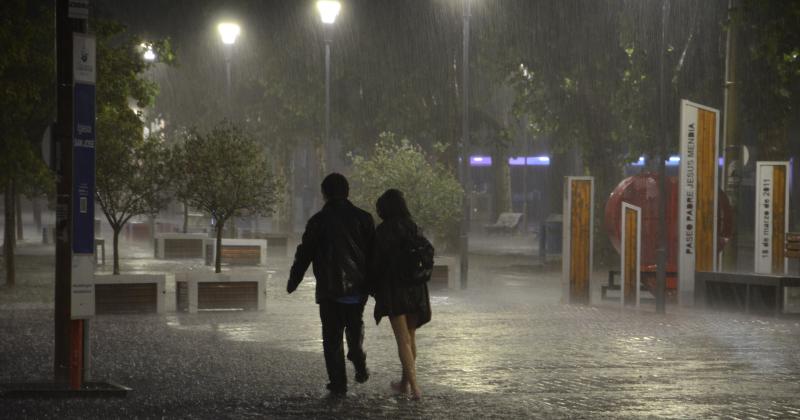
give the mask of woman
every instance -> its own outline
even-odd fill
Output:
[[[417,353],[416,348],[415,333],[418,328],[430,321],[431,312],[428,288],[426,284],[410,285],[401,273],[399,250],[420,230],[412,219],[402,193],[395,189],[389,189],[377,200],[376,209],[382,222],[376,229],[371,277],[374,281],[375,305],[374,316],[378,324],[383,316],[388,316],[395,336],[402,368],[402,375],[400,381],[390,384],[395,391],[403,393],[410,392],[414,399],[421,398],[421,391],[417,382],[415,362]]]

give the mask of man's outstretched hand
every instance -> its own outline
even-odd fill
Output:
[[[287,283],[286,290],[288,294],[290,294],[296,290],[299,284],[299,282],[293,281],[291,278]]]

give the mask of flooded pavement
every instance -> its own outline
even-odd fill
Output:
[[[650,308],[621,311],[612,304],[576,306],[560,305],[559,273],[526,268],[529,256],[474,256],[469,291],[439,290],[432,292],[433,321],[418,332],[418,376],[425,396],[418,402],[393,395],[388,386],[401,373],[389,322],[375,326],[372,317],[373,301],[367,305],[365,346],[372,375],[367,384],[354,384],[350,365],[350,389],[345,399],[328,398],[317,307],[313,300],[313,278],[308,277],[291,297],[284,290],[290,258],[273,258],[265,269],[276,271],[268,283],[267,308],[262,312],[211,312],[97,316],[92,323],[93,378],[112,381],[134,388],[127,398],[119,400],[1,400],[4,418],[239,418],[256,417],[279,418],[540,418],[657,417],[680,418],[800,418],[800,324],[797,320],[765,318],[720,312],[669,309],[667,316],[656,316]],[[52,362],[52,310],[1,305],[0,316],[0,383],[50,378]],[[187,265],[202,270],[202,262],[183,262]]]

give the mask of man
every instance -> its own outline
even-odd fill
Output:
[[[362,383],[368,379],[369,373],[366,364],[366,355],[363,349],[363,313],[368,294],[367,267],[374,235],[374,223],[370,214],[356,207],[348,200],[349,186],[346,177],[337,173],[330,173],[320,185],[325,203],[323,208],[308,221],[301,243],[297,248],[286,290],[290,294],[298,287],[309,265],[313,262],[313,272],[316,279],[315,299],[318,304],[322,326],[324,356],[329,379],[328,390],[337,395],[345,395],[347,390],[347,378],[345,366],[342,337],[344,330],[348,347],[347,358],[355,365],[355,381]]]

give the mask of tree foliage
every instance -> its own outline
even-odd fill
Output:
[[[53,15],[51,8],[21,0],[10,0],[0,3],[0,16],[4,16],[0,29],[0,85],[0,184],[5,197],[4,260],[6,283],[12,286],[15,282],[15,263],[14,258],[16,217],[14,207],[19,193],[53,189],[53,178],[35,148],[46,127],[54,118],[55,91],[53,87],[54,71]]]
[[[181,144],[177,145],[174,151],[174,165],[181,169],[183,176],[176,181],[180,196],[188,198],[189,204],[193,207],[205,211],[214,218],[217,230],[217,238],[216,273],[221,271],[221,239],[225,223],[232,217],[241,215],[245,212],[252,214],[267,214],[278,199],[279,180],[273,175],[262,146],[240,128],[225,120],[206,133],[191,129]]]
[[[423,228],[432,232],[439,237],[446,237],[456,228],[461,216],[461,200],[463,191],[457,179],[441,164],[431,161],[420,146],[412,144],[409,140],[390,133],[382,133],[375,147],[373,154],[367,157],[361,156],[353,156],[353,165],[350,177],[353,185],[351,189],[353,202],[361,207],[369,210],[374,209],[377,198],[389,188],[396,188],[403,192],[414,220]]]
[[[741,0],[739,9],[734,11],[734,19],[729,25],[739,25],[740,48],[737,83],[741,86],[741,113],[746,123],[758,132],[759,160],[783,160],[790,151],[787,128],[792,118],[797,118],[800,107],[800,30],[800,0],[774,1]]]

